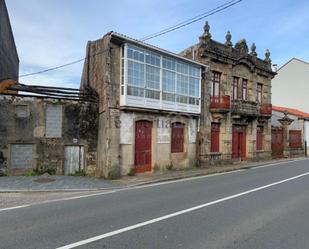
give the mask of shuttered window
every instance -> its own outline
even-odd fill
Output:
[[[262,150],[263,148],[263,127],[259,127],[258,125],[256,135],[256,150]]]
[[[184,124],[183,124],[179,122],[174,122],[176,123],[172,123],[171,146],[171,153],[177,153],[184,152]]]
[[[212,87],[211,91],[211,95],[214,96],[219,96],[220,94],[220,85],[221,77],[221,73],[217,72],[213,72],[212,75],[212,83],[211,87]]]
[[[289,133],[289,142],[290,148],[301,148],[302,146],[301,131],[299,130],[290,130]]]
[[[232,99],[234,100],[238,99],[238,92],[239,78],[237,77],[233,77],[233,86]]]
[[[211,125],[211,152],[219,152],[220,134],[220,125],[221,124],[213,123]]]

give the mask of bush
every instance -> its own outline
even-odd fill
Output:
[[[38,171],[37,170],[34,170],[27,172],[21,175],[24,176],[36,176],[40,175]]]
[[[70,174],[70,176],[87,176],[87,175],[84,169],[80,170],[79,170],[74,173],[75,174]]]
[[[134,176],[135,175],[135,171],[134,168],[130,168],[130,169],[127,175],[130,176]]]
[[[168,170],[172,170],[173,168],[173,164],[171,163],[167,165],[166,166],[167,171]]]

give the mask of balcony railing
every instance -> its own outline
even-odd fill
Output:
[[[271,116],[272,114],[272,104],[268,103],[262,103],[260,107],[260,114],[264,116]]]
[[[210,99],[210,107],[209,105],[210,110],[228,111],[230,110],[230,96],[226,95],[222,95],[224,96],[211,96]]]
[[[237,99],[232,101],[232,110],[231,110],[233,114],[244,116],[259,116],[259,111],[257,102],[252,101],[244,100]]]

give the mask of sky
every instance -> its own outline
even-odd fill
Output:
[[[212,9],[228,1],[229,0],[179,0],[175,1],[157,0],[116,0],[112,1],[102,0],[6,0],[8,10],[20,61],[20,74],[30,73],[59,65],[85,57],[86,41],[99,39],[109,31],[116,31],[137,39],[161,30]],[[272,64],[282,65],[292,57],[296,57],[309,62],[309,14],[309,0],[244,0],[238,4],[221,12],[178,30],[148,41],[146,42],[177,53],[198,42],[198,38],[203,32],[203,27],[205,20],[209,22],[213,39],[224,43],[227,30],[231,31],[233,45],[242,38],[246,38],[249,48],[254,41],[256,43],[258,56],[264,59],[265,49],[270,48]],[[20,78],[20,83],[72,87],[79,87],[83,62],[47,73],[28,77]]]

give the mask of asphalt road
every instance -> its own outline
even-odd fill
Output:
[[[19,248],[23,249],[32,248],[38,249],[53,248],[101,248],[108,249],[121,248],[125,249],[180,248],[189,249],[201,248],[274,249],[305,249],[309,248],[309,159],[270,166],[251,169],[206,177],[171,182],[123,190],[119,190],[108,193],[97,193],[92,196],[33,205],[10,210],[0,210],[0,249]]]

